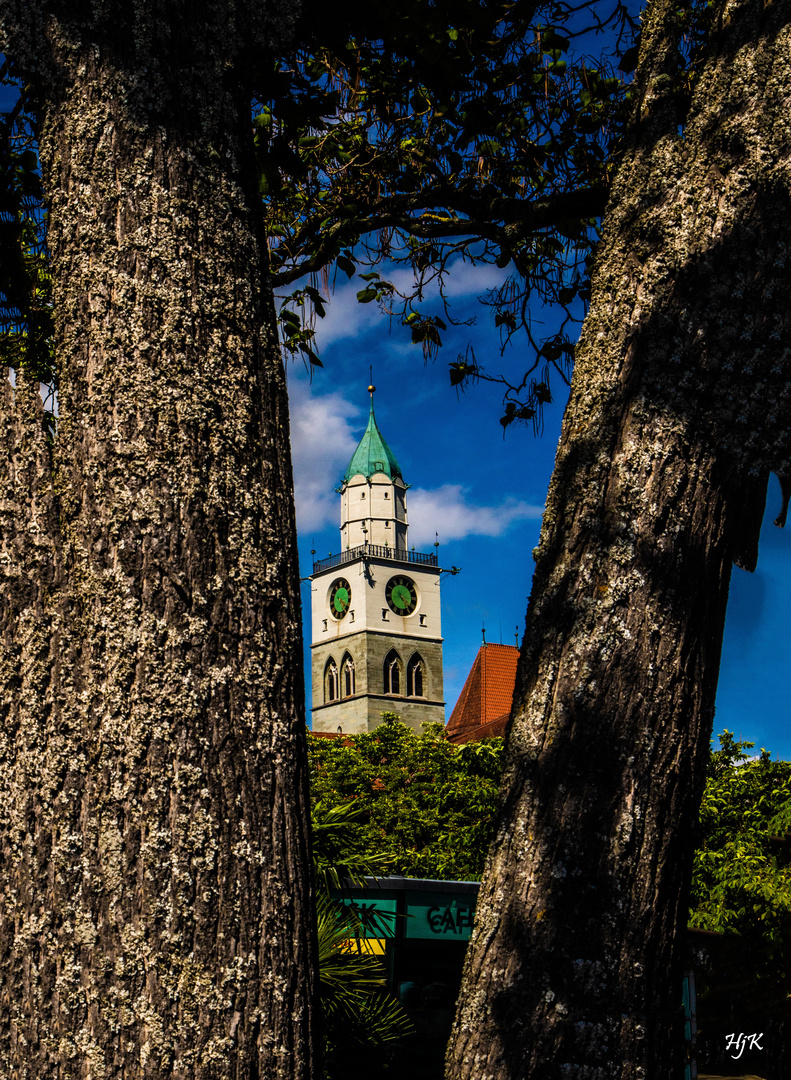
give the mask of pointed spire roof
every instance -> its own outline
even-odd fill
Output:
[[[384,473],[392,480],[399,478],[403,481],[403,477],[395,456],[379,430],[375,417],[373,399],[374,386],[368,386],[371,397],[370,413],[366,429],[351,459],[343,477],[344,483],[349,481],[353,475],[361,474],[369,479],[376,473]]]

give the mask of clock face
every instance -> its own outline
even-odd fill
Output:
[[[351,588],[347,580],[340,578],[334,581],[330,590],[329,599],[330,613],[334,618],[339,620],[343,618],[349,609],[351,597]]]
[[[390,608],[395,614],[403,616],[411,615],[416,609],[418,598],[416,586],[410,578],[403,576],[396,576],[389,580],[386,587],[386,599]]]

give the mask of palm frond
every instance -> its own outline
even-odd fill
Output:
[[[366,943],[359,920],[354,913],[324,896],[320,896],[317,905],[317,923],[319,954],[320,998],[326,1025],[332,1029],[343,1032],[343,1038],[362,1044],[392,1042],[411,1033],[413,1028],[398,1001],[387,993],[384,965]]]
[[[315,874],[318,885],[328,893],[334,888],[341,888],[343,879],[348,878],[356,885],[363,886],[365,876],[375,877],[386,873],[392,868],[394,857],[388,853],[366,850],[361,847],[358,826],[366,815],[366,809],[362,804],[353,801],[332,805],[323,800],[318,800],[312,810],[313,852]]]

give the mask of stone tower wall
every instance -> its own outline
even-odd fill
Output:
[[[445,715],[443,696],[442,640],[415,640],[385,633],[369,631],[339,638],[312,648],[313,730],[336,732],[339,725],[345,733],[358,733],[372,730],[380,724],[382,711],[398,712],[404,722],[419,732],[422,722],[435,721],[444,723]],[[325,704],[325,670],[331,656],[338,667],[340,694],[344,694],[342,663],[347,653],[353,658],[355,671],[355,695]],[[395,649],[401,660],[401,694],[393,695],[384,693],[384,661],[391,649]],[[423,697],[408,697],[406,677],[409,660],[415,652],[419,653],[425,668]]]

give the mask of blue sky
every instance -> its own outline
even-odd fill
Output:
[[[478,316],[476,325],[447,328],[438,360],[425,366],[420,350],[409,342],[407,331],[380,314],[375,304],[358,305],[355,292],[364,285],[356,280],[337,289],[324,319],[317,322],[317,337],[324,366],[310,379],[299,361],[288,366],[301,576],[312,570],[311,547],[320,559],[340,550],[338,484],[367,421],[369,365],[373,365],[377,420],[411,487],[408,496],[411,545],[428,552],[439,533],[441,567],[461,566],[462,574],[442,576],[442,625],[444,641],[446,716],[451,712],[486,629],[486,640],[512,644],[521,639],[544,501],[551,473],[565,396],[560,378],[553,382],[557,402],[546,410],[544,436],[534,437],[531,428],[511,426],[503,439],[499,388],[482,383],[459,395],[450,387],[447,365],[472,342],[479,362],[491,373],[520,371],[520,346],[511,347],[502,358],[489,311],[477,302],[476,295],[501,281],[505,271],[465,266],[450,278],[454,317]],[[791,667],[788,613],[791,608],[791,533],[771,524],[780,507],[780,484],[772,477],[757,572],[733,571],[714,728],[716,734],[725,728],[780,757],[791,760],[791,733],[785,681]],[[309,583],[302,584],[308,698],[310,694],[309,647]]]
[[[458,318],[477,316],[477,325],[448,328],[438,360],[425,366],[403,327],[389,326],[374,304],[357,304],[358,280],[338,289],[316,331],[325,368],[316,373],[312,384],[299,362],[289,368],[301,575],[310,574],[313,541],[319,557],[339,550],[337,485],[367,421],[369,365],[373,364],[378,420],[412,488],[409,493],[410,541],[420,550],[429,550],[438,531],[441,565],[463,567],[458,577],[443,576],[442,592],[446,703],[450,713],[479,646],[483,624],[489,641],[515,642],[516,631],[521,639],[532,572],[532,558],[559,432],[563,397],[560,379],[553,383],[557,404],[547,408],[544,435],[536,439],[529,428],[511,427],[504,438],[500,427],[501,395],[497,388],[482,383],[460,396],[449,385],[447,365],[472,342],[478,359],[491,372],[521,370],[518,345],[501,359],[490,313],[477,303],[476,295],[502,281],[503,271],[462,267],[452,278],[453,314]],[[791,530],[772,526],[780,505],[779,483],[772,477],[756,573],[733,570],[714,728],[716,733],[726,728],[783,758],[791,760],[791,735],[786,678],[791,672],[791,636],[787,627],[791,605]],[[7,107],[17,94],[12,88],[0,87],[0,108]],[[303,611],[309,616],[309,590],[304,584]],[[309,665],[306,659],[307,690],[310,695]]]

